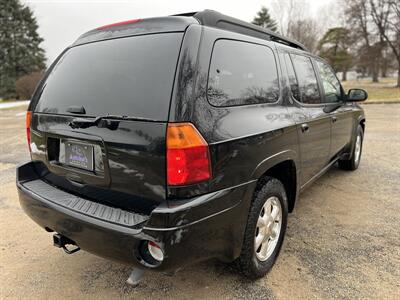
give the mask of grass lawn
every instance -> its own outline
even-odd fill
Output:
[[[365,89],[368,93],[368,98],[367,102],[370,101],[378,102],[382,101],[383,102],[387,102],[400,101],[400,88],[396,88],[395,86],[397,82],[397,78],[380,78],[378,83],[373,83],[370,79],[350,80],[341,83],[346,91],[352,88],[360,88]]]

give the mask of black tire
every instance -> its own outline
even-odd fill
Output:
[[[287,224],[288,206],[286,192],[284,186],[279,180],[267,176],[263,181],[263,185],[255,195],[251,206],[248,218],[240,257],[238,259],[238,264],[241,271],[245,276],[251,279],[256,279],[265,276],[274,264],[279,254],[283,241]],[[275,196],[279,200],[282,212],[281,229],[279,234],[278,241],[271,255],[264,261],[259,260],[256,254],[255,243],[255,237],[257,226],[257,222],[260,214],[267,199]]]
[[[352,171],[356,170],[359,166],[361,158],[364,133],[362,127],[358,124],[357,130],[357,134],[355,137],[355,144],[359,135],[361,143],[359,152],[358,159],[356,159],[356,146],[353,147],[353,151],[351,154],[350,159],[344,160],[339,160],[338,163],[340,169]]]

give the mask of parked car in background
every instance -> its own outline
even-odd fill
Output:
[[[252,279],[264,276],[276,261],[285,235],[288,213],[292,212],[301,191],[337,162],[344,170],[355,170],[359,166],[365,127],[364,111],[355,103],[367,99],[366,91],[354,89],[345,94],[331,67],[322,59],[310,53],[300,44],[254,25],[211,11],[206,11],[166,17],[130,21],[107,25],[85,33],[56,59],[38,86],[28,109],[26,127],[32,161],[17,168],[17,184],[21,206],[32,219],[49,232],[55,232],[54,243],[69,253],[82,249],[107,258],[124,262],[140,269],[160,271],[174,269],[209,258],[216,258],[228,262],[237,261],[244,274]]]

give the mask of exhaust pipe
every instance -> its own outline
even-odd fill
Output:
[[[80,250],[81,249],[77,246],[76,245],[76,243],[70,239],[60,234],[57,233],[53,235],[53,245],[58,248],[62,248],[66,254],[72,254]],[[66,247],[66,245],[75,245],[77,247],[71,250]]]

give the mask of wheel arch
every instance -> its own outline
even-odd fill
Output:
[[[288,206],[289,212],[293,212],[294,206],[299,194],[299,175],[298,160],[297,155],[293,150],[288,150],[276,154],[266,159],[259,164],[253,173],[252,179],[257,179],[257,184],[254,193],[255,193],[264,185],[266,177],[273,177],[281,181],[285,188],[287,194],[288,202]]]
[[[358,126],[361,126],[364,134],[365,132],[365,120],[364,114],[360,115],[359,116],[356,120],[355,127],[354,125],[352,136],[348,147],[346,152],[343,156],[343,158],[345,158],[350,159],[354,150],[356,137],[357,131]]]
[[[362,128],[364,133],[365,131],[365,118],[361,118],[359,121],[359,124]]]

